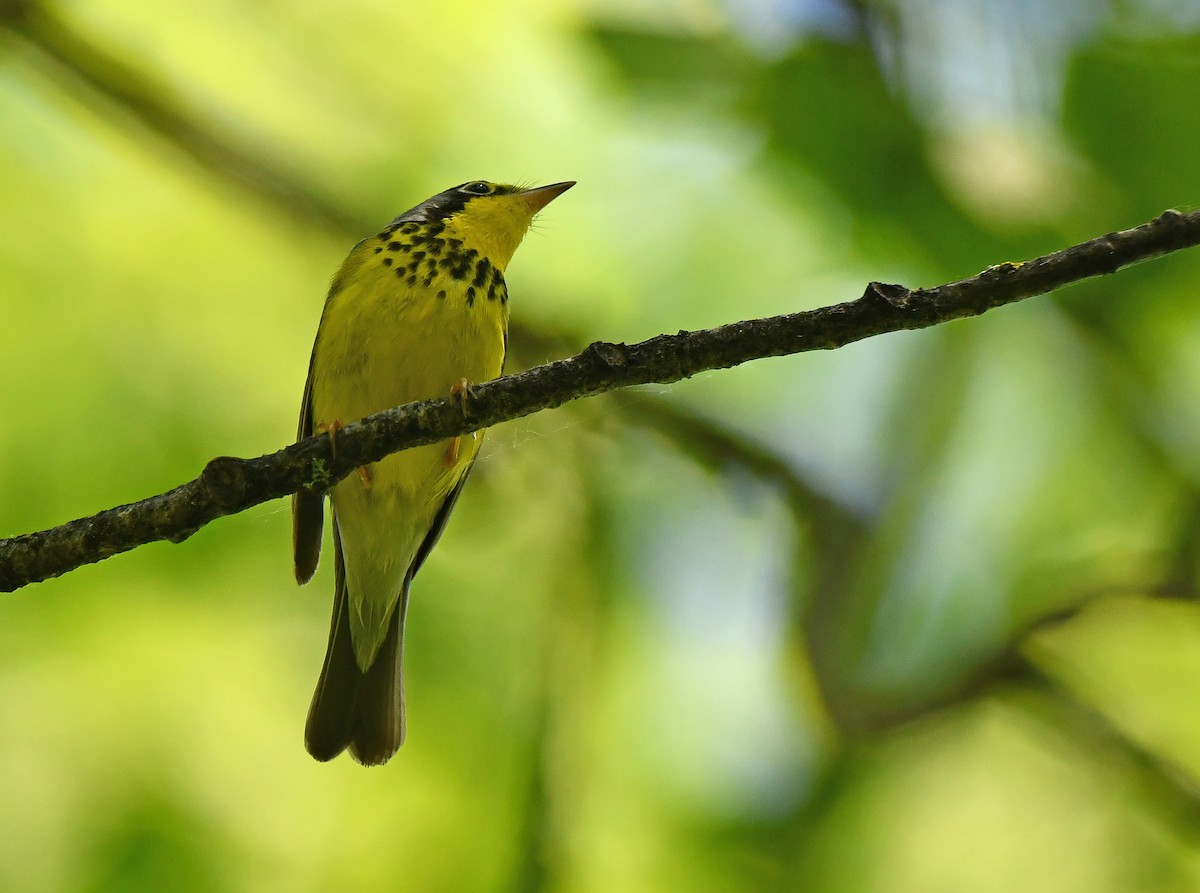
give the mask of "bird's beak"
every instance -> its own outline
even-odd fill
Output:
[[[525,201],[531,212],[536,214],[555,198],[573,186],[576,181],[567,181],[550,185],[523,190],[518,195]]]

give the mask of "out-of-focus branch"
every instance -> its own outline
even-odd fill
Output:
[[[814,488],[779,454],[715,420],[707,419],[676,403],[669,403],[651,395],[633,393],[623,396],[621,407],[624,414],[635,424],[654,431],[671,442],[678,450],[698,464],[713,471],[723,471],[731,465],[754,477],[778,487],[786,501],[798,517],[807,517],[814,514],[852,517],[845,507]]]
[[[473,387],[465,412],[451,399],[425,401],[384,411],[340,430],[336,457],[331,453],[328,435],[313,437],[271,455],[248,460],[225,457],[213,460],[198,478],[170,492],[44,531],[0,541],[0,589],[12,590],[154,540],[182,541],[211,520],[305,488],[328,488],[355,469],[406,448],[440,441],[585,397],[639,384],[676,382],[702,371],[727,368],[755,359],[833,348],[886,332],[923,328],[970,316],[1176,250],[1200,244],[1200,212],[1168,211],[1143,226],[1103,236],[1021,264],[1004,263],[970,278],[923,290],[872,282],[858,300],[789,315],[738,322],[712,329],[663,335],[632,345],[596,342],[576,356]]]
[[[98,99],[109,102],[151,134],[219,180],[266,203],[273,210],[294,221],[323,228],[335,238],[351,243],[378,229],[387,221],[347,207],[330,197],[286,161],[281,153],[267,151],[263,142],[225,131],[175,93],[164,79],[147,74],[142,67],[131,64],[77,30],[48,5],[35,0],[0,0],[0,27],[19,38],[47,63],[57,83],[86,107],[93,107]],[[511,324],[514,343],[579,347],[585,339],[526,330],[518,319]]]
[[[1076,603],[1066,609],[1031,619],[1012,632],[1006,642],[937,692],[891,710],[874,709],[870,721],[850,728],[841,725],[812,794],[789,820],[788,833],[780,836],[782,856],[792,857],[815,838],[813,831],[839,802],[848,780],[855,777],[855,761],[871,744],[900,729],[931,720],[949,711],[970,706],[985,698],[1032,694],[1022,702],[1026,713],[1075,746],[1105,748],[1137,775],[1147,794],[1193,843],[1200,841],[1200,779],[1123,728],[1119,722],[1075,693],[1037,658],[1036,634],[1073,621],[1100,599],[1112,595],[1142,594],[1149,598],[1175,599],[1192,597],[1168,580],[1159,586],[1093,590],[1079,597]]]
[[[378,227],[379,221],[336,203],[275,155],[206,121],[163,82],[120,58],[68,25],[53,9],[35,0],[0,0],[0,27],[14,33],[46,59],[61,85],[89,105],[99,96],[121,109],[155,136],[221,180],[258,198],[286,217],[323,227],[336,237],[353,240]],[[637,403],[636,414],[640,422],[665,433],[668,423],[688,429],[693,443],[723,449],[726,458],[751,474],[763,474],[794,495],[808,490],[801,476],[753,440],[715,425],[684,408],[649,399]],[[512,345],[527,354],[559,355],[584,343],[584,339],[561,332],[549,332],[515,319],[512,323]],[[670,437],[671,442],[684,447],[682,438]],[[801,505],[792,500],[793,511]]]
[[[201,124],[163,82],[150,78],[117,56],[78,33],[50,7],[35,0],[0,0],[0,26],[23,39],[53,66],[60,82],[87,103],[98,95],[119,106],[148,129],[207,170],[282,209],[286,214],[333,230],[340,234],[369,232],[374,224],[322,194],[314,185],[304,184],[281,158],[266,158],[262,151],[249,148],[211,124]]]

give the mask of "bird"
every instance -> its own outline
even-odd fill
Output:
[[[500,377],[504,366],[509,312],[505,270],[539,210],[575,184],[573,180],[529,189],[477,179],[440,192],[396,217],[382,231],[357,243],[331,281],[312,350],[299,419],[297,440],[328,432],[336,454],[336,432],[345,425],[382,410],[414,401],[451,396],[467,400],[471,384]],[[318,761],[329,761],[347,749],[356,761],[369,767],[385,764],[403,744],[406,728],[401,668],[405,619],[411,582],[440,537],[478,454],[483,432],[398,452],[352,473],[327,491],[303,488],[292,497],[294,572],[300,585],[310,581],[317,567],[322,545],[326,494],[331,505],[334,560],[334,601],[326,653],[305,726],[305,749]]]

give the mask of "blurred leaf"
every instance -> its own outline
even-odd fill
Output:
[[[1150,217],[1171,206],[1194,207],[1200,196],[1200,168],[1195,163],[1193,148],[1200,139],[1200,120],[1188,111],[1196,99],[1196,85],[1200,80],[1200,34],[1183,34],[1134,41],[1110,39],[1078,54],[1070,68],[1064,96],[1064,124],[1076,147],[1115,192],[1113,199],[1119,219]],[[1113,207],[1104,209],[1111,218]]]
[[[1182,592],[1194,588],[1200,444],[1200,316],[1194,251],[977,320],[699,377],[662,391],[655,437],[630,432],[622,395],[496,428],[450,528],[414,586],[407,652],[410,741],[385,770],[309,761],[299,734],[327,632],[332,569],[298,592],[290,573],[286,502],[223,520],[182,545],[157,544],[9,596],[0,607],[0,889],[7,893],[95,890],[622,890],[1045,890],[1099,893],[1196,889],[1200,844],[1183,811],[1188,788],[1148,784],[1129,743],[1193,770],[1200,762],[1193,712],[1196,622],[1188,604],[1100,610],[1037,638],[1026,652],[1051,681],[1039,691],[999,683],[991,660],[1046,614],[1116,587]],[[288,441],[327,279],[354,239],[252,196],[278,170],[258,141],[345,206],[395,210],[470,177],[580,180],[526,242],[512,268],[515,318],[616,341],[842,300],[881,278],[936,282],[1131,224],[1200,193],[1194,155],[1197,39],[1128,4],[1087,10],[1104,43],[1057,46],[1072,61],[1060,122],[999,117],[986,99],[1033,75],[1054,109],[1052,59],[1010,71],[982,50],[919,61],[977,91],[971,122],[939,117],[909,93],[917,25],[938,14],[961,52],[989,4],[857,3],[866,22],[884,10],[886,33],[854,31],[838,4],[664,4],[648,10],[536,0],[421,8],[367,3],[148,5],[137,0],[48,5],[98,56],[56,30],[58,51],[130,85],[183,136],[216,127],[240,148],[206,155],[210,176],[144,134],[125,103],[100,103],[9,29],[0,36],[0,292],[5,330],[0,522],[9,533],[62,520],[179,483],[217,453],[259,454]],[[1020,220],[995,213],[1020,166],[1054,195]],[[1078,42],[1066,3],[1005,7]],[[533,362],[564,351],[556,339],[526,332],[513,339]],[[1113,720],[1106,734],[1069,718],[1071,698]],[[846,747],[823,708],[849,728],[874,730]],[[1028,36],[996,30],[988,47]]]
[[[195,823],[178,812],[178,802],[144,801],[128,796],[122,798],[118,814],[103,818],[104,824],[111,824],[108,832],[97,841],[98,854],[96,870],[85,890],[106,893],[117,890],[127,893],[215,893],[233,888],[222,881],[219,867],[222,860],[212,858],[228,844],[195,827]]]
[[[757,66],[743,44],[725,34],[712,37],[702,37],[680,32],[635,30],[606,25],[593,27],[589,35],[615,66],[630,88],[637,91],[670,89],[687,92],[692,99],[716,89],[719,95],[728,99],[728,92],[745,82]]]

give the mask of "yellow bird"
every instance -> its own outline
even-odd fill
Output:
[[[503,273],[536,214],[574,182],[527,189],[475,180],[444,191],[395,218],[381,233],[357,243],[332,281],[315,340],[300,415],[298,439],[329,431],[379,411],[418,400],[464,394],[468,383],[494,379],[502,373],[507,344],[508,295]],[[317,760],[330,760],[346,749],[363,765],[382,765],[398,750],[406,734],[400,659],[410,583],[441,534],[477,454],[483,432],[401,452],[358,470],[331,489],[336,588],[327,652],[306,723],[306,748]],[[293,496],[293,548],[296,579],[305,584],[314,574],[321,550],[324,493],[304,490]]]

